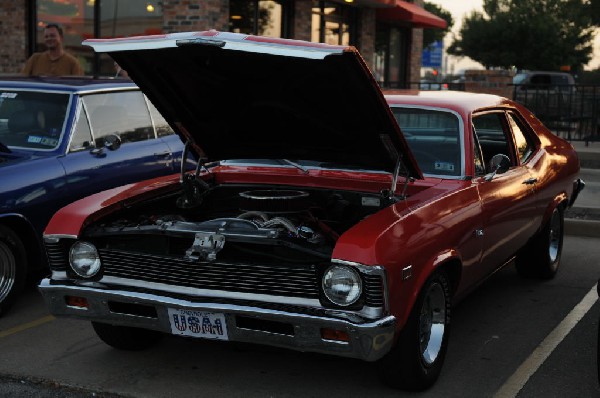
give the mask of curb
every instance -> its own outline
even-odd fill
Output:
[[[564,223],[565,235],[583,237],[587,237],[600,238],[600,221],[592,220],[586,220],[569,218],[565,218]]]

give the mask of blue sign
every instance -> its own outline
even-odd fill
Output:
[[[443,42],[437,41],[422,50],[422,67],[428,67],[439,68],[442,66],[443,48]]]

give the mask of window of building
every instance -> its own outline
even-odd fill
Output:
[[[63,44],[66,51],[78,58],[86,75],[98,74],[103,75],[115,75],[112,59],[105,55],[99,56],[99,63],[96,62],[97,56],[90,47],[80,45],[83,40],[96,37],[107,38],[136,36],[162,33],[163,19],[162,8],[156,0],[36,0],[36,36],[35,51],[43,51],[45,46],[43,38],[44,28],[48,23],[56,23],[62,27],[64,34]]]
[[[374,66],[374,73],[377,81],[385,87],[396,88],[408,88],[407,75],[407,66],[409,61],[408,46],[410,35],[410,29],[382,24],[378,24],[376,31]]]
[[[230,19],[229,24],[231,32],[258,35],[272,37],[289,37],[287,30],[289,25],[287,21],[288,9],[288,1],[284,0],[230,0]]]
[[[336,3],[324,1],[313,1],[311,37],[311,41],[337,45],[352,45],[356,44],[358,20],[358,13],[356,8]]]

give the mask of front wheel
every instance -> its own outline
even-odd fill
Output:
[[[552,279],[557,273],[560,261],[562,250],[564,234],[564,214],[561,207],[555,207],[550,218],[540,233],[527,244],[516,257],[515,264],[517,271],[521,276],[529,278]]]
[[[450,285],[447,275],[442,272],[436,272],[428,280],[423,287],[407,321],[400,335],[396,345],[380,362],[380,369],[385,383],[395,388],[412,391],[420,391],[428,388],[435,383],[441,371],[447,349],[450,321]]]
[[[24,247],[21,241],[15,233],[7,227],[0,225],[0,316],[8,310],[12,305],[18,293],[22,290],[25,283],[27,261]]]
[[[139,351],[151,347],[162,338],[163,334],[157,331],[131,327],[113,325],[97,322],[91,322],[94,330],[100,339],[107,344],[117,349],[131,351]]]

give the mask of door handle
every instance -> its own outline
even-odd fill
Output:
[[[165,152],[158,153],[154,153],[154,156],[158,158],[171,158],[172,156],[172,152],[168,151],[163,151]]]
[[[535,185],[533,184],[537,183],[537,178],[530,178],[523,181],[523,184],[530,185]]]

